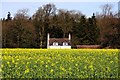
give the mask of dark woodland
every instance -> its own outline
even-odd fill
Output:
[[[1,18],[2,24],[2,47],[5,48],[46,48],[47,46],[47,34],[49,33],[51,38],[67,38],[69,33],[71,34],[71,42],[72,48],[76,48],[76,45],[101,45],[101,48],[104,48],[109,46],[112,48],[120,48],[120,19],[117,14],[113,13],[112,12],[112,6],[108,4],[103,5],[101,9],[102,11],[102,13],[98,14],[93,13],[93,15],[92,16],[88,18],[83,14],[82,13],[75,10],[71,10],[57,9],[55,5],[53,4],[47,4],[38,8],[38,9],[32,16],[28,16],[27,13],[28,13],[28,9],[26,9],[18,10],[14,17],[11,17],[11,13],[8,11],[7,19],[3,18],[2,20]]]

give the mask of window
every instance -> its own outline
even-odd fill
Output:
[[[67,42],[63,42],[63,46],[67,46],[69,44]]]
[[[58,46],[58,42],[53,42],[53,46]]]

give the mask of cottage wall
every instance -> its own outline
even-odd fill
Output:
[[[70,43],[71,37],[69,33],[69,38],[50,38],[50,36],[48,32],[47,41],[47,48],[50,49],[71,49],[71,41]],[[55,44],[54,45],[54,43],[55,43]],[[56,44],[57,43],[59,44]]]

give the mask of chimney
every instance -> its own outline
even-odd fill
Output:
[[[69,40],[71,40],[71,36],[69,32]]]
[[[50,36],[48,32],[47,39],[47,49],[49,49],[49,40]]]

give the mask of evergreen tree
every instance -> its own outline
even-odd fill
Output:
[[[96,19],[94,13],[93,14],[92,18],[88,18],[87,24],[86,28],[87,26],[86,31],[87,31],[86,34],[87,32],[86,39],[88,42],[88,44],[94,45],[92,44],[98,44],[99,32],[99,28],[97,28],[96,21]]]
[[[80,44],[87,44],[86,37],[87,33],[86,29],[87,31],[87,24],[85,16],[81,16],[80,21],[77,26],[76,29],[76,36],[78,37],[79,43]]]
[[[99,44],[99,40],[98,39],[100,34],[100,30],[97,25],[96,22],[97,24],[96,18],[94,12],[92,18],[92,22],[93,24],[92,25],[93,29],[91,37],[93,36],[93,41],[95,41],[91,44]]]
[[[9,12],[8,11],[7,20],[11,20],[11,13]]]
[[[76,31],[76,35],[79,39],[77,40],[79,40],[79,44],[98,44],[99,30],[97,27],[96,22],[96,20],[94,14],[93,14],[92,18],[88,18],[88,20],[84,17],[86,16],[82,16],[80,20],[80,22],[77,27]]]

